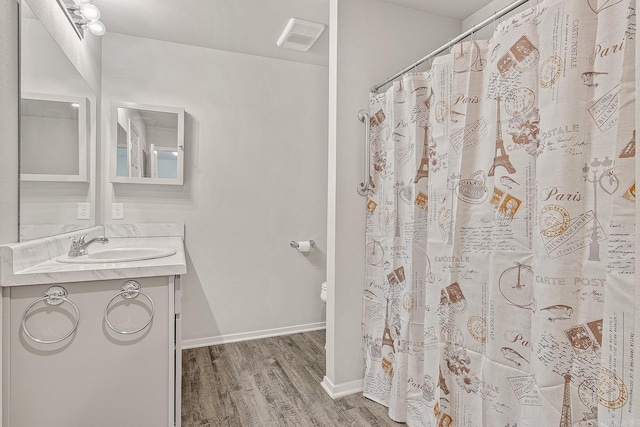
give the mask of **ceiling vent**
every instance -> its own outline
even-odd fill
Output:
[[[322,34],[326,28],[325,24],[295,18],[289,19],[289,21],[284,31],[277,42],[278,47],[287,48],[302,51],[307,51],[312,47]]]

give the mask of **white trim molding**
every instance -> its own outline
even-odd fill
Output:
[[[323,388],[332,399],[334,399],[348,395],[361,392],[363,391],[364,379],[357,380],[335,385],[331,381],[326,375],[321,383],[321,385]]]
[[[202,347],[230,343],[279,336],[305,332],[318,330],[322,330],[326,328],[326,322],[315,323],[278,328],[241,333],[222,335],[218,336],[183,340],[180,348],[186,349]]]

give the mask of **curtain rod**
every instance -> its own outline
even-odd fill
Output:
[[[421,64],[445,51],[455,44],[476,32],[478,30],[500,18],[529,1],[530,0],[517,0],[512,3],[490,17],[472,27],[471,28],[430,53],[421,59],[392,76],[388,78],[383,82],[371,88],[371,92],[376,93],[378,90],[399,77],[414,69]]]

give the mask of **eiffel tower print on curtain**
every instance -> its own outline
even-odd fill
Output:
[[[572,427],[571,402],[571,394],[570,390],[571,384],[571,376],[568,371],[564,376],[564,387],[562,408],[561,413],[561,417],[559,427]]]
[[[493,163],[488,173],[488,176],[494,176],[495,170],[499,165],[506,168],[509,174],[513,174],[517,171],[510,161],[505,149],[504,144],[502,137],[501,123],[500,118],[500,96],[496,97],[497,105],[497,119],[496,138],[496,142],[495,155]]]
[[[633,130],[632,138],[631,139],[622,151],[619,156],[619,158],[626,158],[635,157],[635,138],[636,132],[637,131]]]

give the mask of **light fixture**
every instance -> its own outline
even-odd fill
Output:
[[[106,28],[104,24],[100,21],[94,21],[92,22],[91,22],[86,25],[90,32],[97,36],[101,36],[105,34],[106,30]]]
[[[81,39],[84,38],[84,31],[87,30],[98,37],[106,33],[106,28],[102,22],[99,19],[101,15],[100,10],[93,4],[93,0],[57,0],[59,4],[65,12],[67,17],[74,27],[78,35]]]
[[[81,6],[79,10],[80,10],[80,15],[89,22],[93,22],[99,20],[101,14],[99,9],[93,4],[89,3]]]

